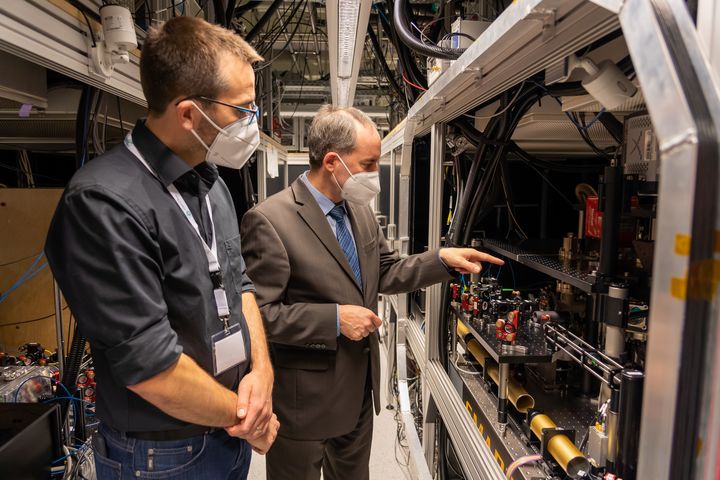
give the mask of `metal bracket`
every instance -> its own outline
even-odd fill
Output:
[[[531,14],[527,16],[527,19],[534,20],[538,20],[542,22],[542,40],[546,42],[553,38],[556,32],[557,14],[556,9],[537,8]]]

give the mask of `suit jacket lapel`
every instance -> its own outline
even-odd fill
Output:
[[[342,250],[325,216],[310,192],[299,178],[293,182],[292,187],[296,202],[298,205],[298,213],[305,222],[335,259],[357,287],[359,289],[355,280],[355,276],[345,254]]]

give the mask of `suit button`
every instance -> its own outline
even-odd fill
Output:
[[[366,346],[367,347],[364,347],[362,351],[364,352],[362,353],[368,354],[370,352],[370,348]]]

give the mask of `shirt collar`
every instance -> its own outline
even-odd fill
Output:
[[[190,166],[173,152],[150,131],[145,124],[145,119],[139,119],[135,127],[132,132],[132,141],[163,184],[166,187],[172,184],[181,177],[193,169]],[[217,173],[215,169],[215,177],[217,177]],[[198,173],[206,173],[203,171]]]
[[[307,177],[309,171],[306,171],[301,174],[300,179],[306,186],[320,207],[324,215],[328,216],[329,212],[337,205],[333,201],[326,196],[314,187],[310,181]],[[344,206],[344,200],[341,204]]]

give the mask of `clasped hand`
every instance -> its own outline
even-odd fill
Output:
[[[243,377],[238,388],[237,419],[236,424],[225,428],[229,435],[247,440],[257,453],[265,455],[275,440],[280,424],[272,409],[272,396],[273,376],[272,369],[254,369]]]

